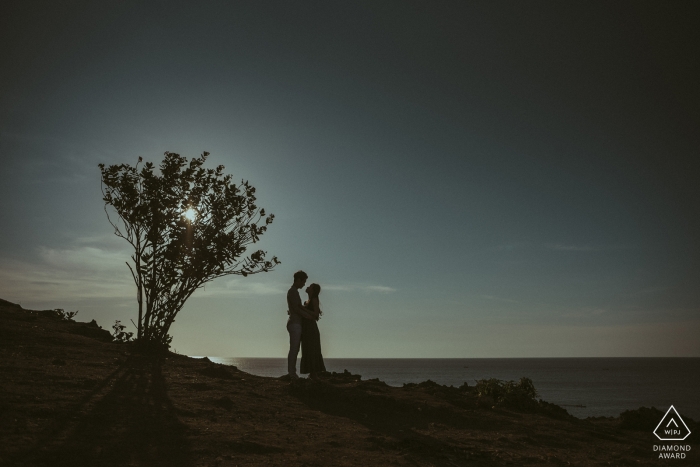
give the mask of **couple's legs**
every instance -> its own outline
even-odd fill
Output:
[[[302,330],[302,324],[290,321],[288,321],[287,328],[290,338],[290,348],[288,356],[288,374],[291,375],[297,376],[296,369],[296,364],[301,342]]]

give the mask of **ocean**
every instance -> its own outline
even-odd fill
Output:
[[[377,378],[392,386],[401,386],[405,383],[416,383],[429,380],[445,385],[461,386],[466,381],[471,387],[478,379],[495,378],[503,380],[517,380],[523,376],[531,378],[542,399],[566,408],[572,415],[581,418],[592,416],[616,416],[626,410],[653,406],[665,412],[671,404],[684,416],[700,421],[700,358],[478,358],[456,359],[362,359],[326,358],[325,363],[328,371],[342,372],[346,369],[352,373],[362,375],[363,380]],[[286,373],[286,358],[275,358],[208,357],[215,362],[235,366],[244,371],[258,376],[278,377]]]

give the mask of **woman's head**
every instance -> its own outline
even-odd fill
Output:
[[[320,285],[316,283],[312,283],[307,287],[306,291],[310,298],[318,297],[320,293],[321,289]]]

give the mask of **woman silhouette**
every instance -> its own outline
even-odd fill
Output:
[[[309,297],[304,306],[314,318],[302,320],[302,340],[301,345],[302,355],[300,369],[300,374],[310,374],[310,378],[315,378],[318,373],[326,371],[321,351],[320,335],[317,322],[322,314],[320,307],[319,296],[321,289],[320,285],[313,283],[305,289]]]

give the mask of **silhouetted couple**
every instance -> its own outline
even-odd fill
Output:
[[[288,375],[293,380],[298,379],[296,368],[297,357],[301,345],[302,355],[299,373],[308,374],[313,378],[319,373],[326,371],[321,351],[320,336],[317,323],[322,313],[318,296],[321,290],[320,285],[314,283],[305,289],[309,299],[303,305],[298,291],[306,284],[308,276],[304,271],[297,271],[294,275],[294,282],[287,294],[287,301],[289,318],[287,324],[287,328],[290,338],[290,348],[288,356]]]

